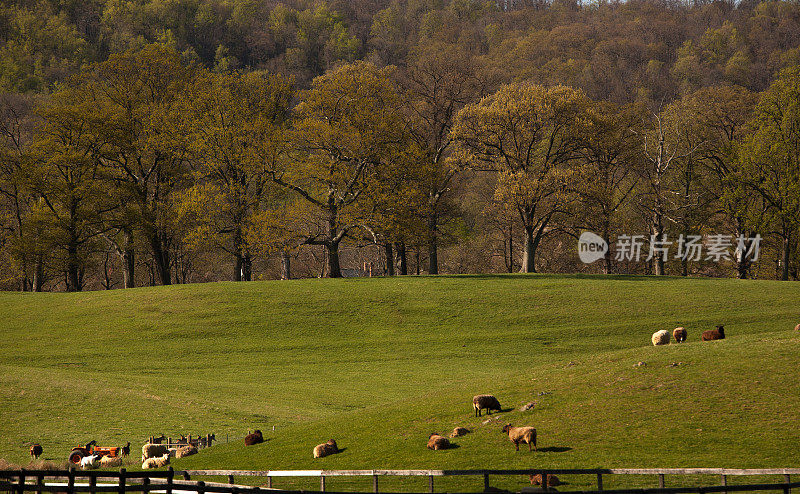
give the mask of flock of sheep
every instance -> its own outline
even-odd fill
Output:
[[[717,325],[716,329],[704,331],[701,336],[701,341],[710,341],[724,339],[725,337],[724,329],[723,325]],[[653,346],[666,345],[671,342],[670,333],[666,330],[661,330],[653,333],[651,339]],[[678,327],[673,330],[672,335],[677,343],[685,342],[687,338],[687,332],[685,328],[681,327]]]
[[[161,444],[159,439],[155,439],[151,442],[146,443],[142,448],[142,469],[160,468],[166,466],[169,462],[170,457],[181,458],[197,454],[199,448],[189,443],[185,436],[181,436],[177,442],[178,447],[168,447],[167,445]]]

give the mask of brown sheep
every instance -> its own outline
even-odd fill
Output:
[[[678,344],[686,341],[687,337],[687,331],[682,327],[678,327],[673,330],[673,336]]]
[[[322,458],[329,455],[334,454],[339,452],[339,450],[336,441],[331,439],[324,443],[320,444],[316,446],[313,450],[313,458]]]
[[[254,432],[249,434],[245,436],[244,441],[246,446],[258,444],[263,442],[263,436],[260,430],[255,430]]]
[[[34,459],[38,460],[41,455],[43,451],[43,449],[41,445],[37,443],[34,443],[30,448],[30,456]]]
[[[451,438],[459,437],[471,432],[471,431],[463,427],[455,427],[453,431],[450,435]]]
[[[547,474],[547,484],[551,487],[561,485],[562,483],[555,474]],[[530,475],[530,481],[532,485],[542,485],[542,475],[540,474]]]
[[[708,341],[724,339],[725,338],[724,329],[723,325],[719,325],[713,330],[704,331],[701,336],[701,341]]]
[[[100,466],[103,468],[107,468],[118,467],[122,466],[122,460],[123,460],[122,456],[113,457],[109,456],[104,456],[100,458]]]
[[[516,447],[516,451],[519,451],[519,443],[521,442],[529,444],[529,451],[531,451],[531,446],[538,451],[536,447],[537,436],[536,429],[532,427],[513,427],[511,424],[507,424],[503,427],[502,432],[507,433],[509,437],[510,441],[514,443]]]
[[[796,330],[794,331],[800,331],[800,324],[797,324],[794,329]]]
[[[487,409],[487,414],[491,415],[491,410],[501,411],[501,406],[498,400],[492,395],[477,395],[473,397],[473,405],[475,413],[475,416],[481,416],[481,409]]]
[[[433,450],[441,450],[450,448],[450,443],[448,439],[433,432],[429,437],[427,448]]]

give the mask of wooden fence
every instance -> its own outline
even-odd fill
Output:
[[[435,477],[474,476],[483,477],[484,492],[490,489],[490,476],[525,476],[538,474],[542,476],[542,486],[546,484],[549,475],[588,475],[596,478],[597,490],[572,492],[615,494],[664,494],[775,491],[791,494],[791,490],[800,488],[800,482],[791,482],[791,475],[800,475],[800,469],[724,469],[702,468],[664,469],[545,469],[501,470],[302,470],[280,471],[212,470],[189,470],[175,471],[171,467],[165,471],[128,472],[124,467],[119,472],[66,470],[61,471],[41,470],[14,470],[0,471],[0,492],[19,494],[30,492],[41,494],[50,492],[71,494],[82,493],[113,493],[120,494],[158,491],[170,494],[175,490],[200,494],[212,493],[229,494],[299,494],[307,491],[287,490],[273,488],[273,479],[295,477],[319,477],[320,490],[332,494],[341,494],[326,490],[326,479],[333,477],[372,477],[372,492],[379,493],[379,478],[384,477],[428,477],[428,493],[434,493],[434,481]],[[657,476],[659,487],[640,489],[603,489],[603,478],[613,475],[634,475]],[[720,478],[720,486],[690,487],[666,487],[666,476],[680,476],[684,475],[714,475]],[[733,476],[780,476],[783,482],[739,485],[728,485],[727,478]],[[267,488],[235,484],[235,477],[267,477]],[[191,480],[192,476],[199,477],[227,477],[228,484]]]

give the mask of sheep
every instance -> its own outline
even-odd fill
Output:
[[[800,331],[800,324],[797,324],[794,329],[796,330],[794,331]]]
[[[514,427],[510,424],[507,424],[503,427],[502,432],[507,433],[511,442],[513,442],[516,446],[516,451],[519,451],[519,443],[522,442],[529,444],[529,451],[531,451],[531,446],[538,451],[536,447],[536,429],[532,427]]]
[[[30,455],[33,459],[38,460],[41,455],[43,451],[43,449],[41,445],[37,443],[34,443],[30,448]]]
[[[448,439],[436,433],[432,433],[429,437],[427,448],[433,450],[441,450],[450,448],[450,443]]]
[[[670,339],[670,335],[668,331],[664,330],[661,330],[654,333],[651,338],[652,343],[654,346],[665,345],[669,343]]]
[[[452,438],[458,437],[466,434],[471,432],[471,431],[463,427],[455,427],[453,431],[450,436]]]
[[[339,450],[335,440],[331,439],[324,443],[320,444],[314,447],[313,452],[313,458],[322,458],[329,455],[334,454],[339,452]]]
[[[487,409],[487,414],[491,415],[491,410],[501,411],[501,406],[498,400],[492,395],[477,395],[473,397],[473,405],[475,412],[475,416],[481,416],[481,409]]]
[[[103,468],[118,467],[122,466],[122,456],[114,457],[108,456],[104,456],[100,458],[100,466]]]
[[[673,336],[678,344],[686,341],[687,337],[687,331],[682,327],[678,327],[673,330]]]
[[[725,338],[724,329],[723,325],[717,325],[716,329],[712,330],[704,331],[701,336],[701,341],[708,341],[724,339]]]
[[[150,458],[161,456],[168,453],[168,449],[166,445],[148,443],[142,446],[142,462]]]
[[[167,453],[169,457],[175,457],[178,450],[178,448],[174,447],[172,448],[168,448]]]
[[[93,454],[82,458],[80,462],[80,467],[82,470],[95,469],[99,467],[100,463],[100,456],[102,455],[97,454]]]
[[[549,487],[561,485],[562,483],[555,474],[547,474],[547,483]],[[532,485],[542,485],[542,474],[536,474],[534,475],[530,475],[530,481]]]
[[[196,447],[191,445],[187,445],[178,449],[175,454],[175,458],[181,458],[193,455],[199,453]]]
[[[255,430],[254,432],[249,434],[245,436],[244,441],[246,446],[258,444],[263,442],[263,436],[260,430]]]
[[[122,456],[128,456],[130,453],[130,442],[127,442],[125,446],[121,447],[120,450]]]
[[[142,465],[142,469],[160,468],[170,463],[169,456],[168,452],[160,457],[147,458]]]

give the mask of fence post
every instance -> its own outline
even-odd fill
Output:
[[[484,490],[485,492],[489,490],[489,475],[486,473],[483,474],[484,486]]]
[[[721,486],[727,486],[727,475],[723,474],[721,476]],[[722,494],[727,494],[727,491],[723,491]]]
[[[74,492],[75,470],[74,466],[70,465],[68,472],[68,480],[67,493],[69,494],[73,494]]]
[[[166,486],[166,494],[172,494],[173,480],[174,474],[174,470],[172,466],[171,465],[168,469],[167,473]]]
[[[184,480],[188,481],[190,480],[190,476],[187,471],[183,470],[185,471],[182,472]]]
[[[142,486],[143,486],[142,490],[142,494],[149,494],[150,491],[146,488],[150,485],[150,478],[145,476],[142,480]]]
[[[321,492],[325,492],[325,482],[326,480],[324,475],[320,475],[320,490]]]
[[[119,486],[118,490],[119,494],[125,494],[126,488],[126,472],[127,472],[125,468],[121,468],[119,474]]]
[[[96,490],[97,479],[96,476],[92,475],[90,477],[89,484],[90,492],[91,494],[95,494]]]
[[[378,492],[378,476],[373,473],[373,492],[377,494]]]
[[[228,475],[228,483],[230,484],[234,484],[234,476],[232,475]]]
[[[36,479],[37,486],[42,487],[44,483],[44,476],[40,474],[41,475],[37,475],[37,481]],[[42,494],[42,491],[37,489],[36,494]]]
[[[664,474],[660,474],[658,475],[659,479],[659,488],[663,489],[665,487],[665,483]]]
[[[18,482],[18,493],[20,494],[24,494],[25,486],[25,471],[24,469],[20,469],[19,477]]]
[[[435,476],[431,475],[429,477],[429,493],[433,494],[434,492],[434,477]]]
[[[548,474],[547,473],[543,471],[541,474],[541,484],[543,492],[548,490],[548,477],[547,479]]]
[[[598,491],[602,491],[603,489],[603,482],[602,475],[601,473],[597,473],[597,489]]]
[[[790,474],[785,474],[784,477],[787,484],[790,484],[791,480],[790,479]],[[787,494],[791,494],[791,488],[786,487],[785,491]]]
[[[199,494],[203,494],[205,491],[205,482],[203,481],[198,481],[197,484],[197,493]]]

